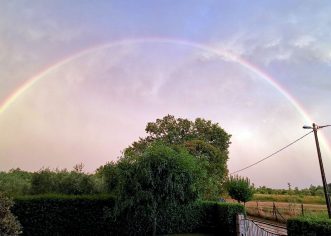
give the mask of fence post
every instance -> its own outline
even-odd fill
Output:
[[[243,224],[245,224],[244,215],[242,214],[237,214],[236,219],[236,235],[239,236],[245,235],[245,228]]]
[[[256,202],[257,208],[257,212],[258,216],[260,216],[259,205],[257,200]]]
[[[278,219],[276,209],[275,203],[273,201],[273,214],[275,217],[276,221],[278,221]]]
[[[304,207],[302,202],[301,204],[301,208],[302,216],[304,216]]]

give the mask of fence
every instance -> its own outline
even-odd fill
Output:
[[[254,216],[258,217],[272,220],[283,223],[286,223],[287,219],[298,216],[308,214],[320,214],[327,211],[325,205],[302,204],[290,203],[286,203],[264,202],[250,202],[246,204],[246,208],[248,215]]]
[[[267,222],[260,221],[256,221],[248,218],[244,218],[246,217],[240,213],[238,216],[237,214],[237,235],[240,236],[283,236],[287,235],[287,231],[286,227],[284,227],[277,225],[271,224]]]

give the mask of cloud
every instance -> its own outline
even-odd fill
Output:
[[[302,35],[295,39],[294,40],[292,43],[295,47],[302,48],[309,47],[312,43],[316,42],[316,38],[311,35]]]

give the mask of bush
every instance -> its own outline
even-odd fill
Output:
[[[21,227],[15,216],[10,212],[10,208],[13,206],[13,202],[2,193],[0,193],[0,235],[18,235],[21,231]]]
[[[245,207],[239,204],[229,203],[221,203],[205,201],[197,202],[192,205],[177,209],[178,214],[165,214],[166,217],[172,217],[172,219],[168,220],[165,218],[162,222],[162,226],[166,226],[171,224],[171,227],[167,227],[163,230],[161,230],[161,233],[205,233],[217,235],[225,235],[229,236],[236,235],[236,215],[240,213],[245,214]]]
[[[15,196],[27,194],[30,190],[31,186],[31,183],[32,173],[27,172],[19,169],[12,169],[7,172],[0,172],[0,191],[5,193],[10,196]]]
[[[152,229],[148,220],[138,215],[134,215],[130,212],[121,212],[117,217],[113,217],[114,203],[114,198],[110,196],[49,196],[36,196],[19,198],[15,200],[16,203],[13,211],[18,217],[24,228],[24,235],[111,235],[109,234],[122,235],[135,234],[135,231],[129,231],[127,225],[133,223],[124,220],[139,222],[136,226],[141,235],[151,234]],[[169,206],[160,215],[160,224],[157,225],[157,232],[162,234],[173,233],[213,233],[223,235],[235,235],[235,223],[236,213],[244,213],[244,206],[237,204],[209,202],[196,202],[196,203],[183,206]]]
[[[226,182],[226,188],[228,192],[231,197],[239,202],[244,202],[244,204],[252,199],[253,195],[253,191],[254,189],[252,185],[250,184],[250,180],[247,178],[242,177],[238,176],[230,176],[228,180]]]
[[[47,196],[37,196],[23,197],[15,199],[15,205],[12,210],[20,221],[23,227],[23,231],[24,235],[106,235],[112,228],[111,222],[106,222],[104,218],[104,213],[107,209],[107,207],[112,207],[114,203],[113,197],[107,196],[63,196],[49,195]]]
[[[31,186],[30,193],[35,195],[42,194],[72,194],[76,195],[93,194],[97,192],[95,181],[93,180],[92,176],[81,172],[74,171],[60,170],[62,171],[57,170],[53,171],[47,168],[34,173],[33,173],[31,181]]]
[[[331,221],[330,219],[326,219],[307,217],[298,217],[300,218],[290,219],[287,222],[288,235],[291,236],[330,236],[331,234]]]

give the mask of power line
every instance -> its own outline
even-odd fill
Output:
[[[249,168],[256,165],[261,162],[266,160],[267,159],[268,159],[282,151],[287,148],[299,141],[310,134],[311,133],[314,131],[311,131],[309,132],[308,133],[304,135],[292,142],[280,149],[271,154],[264,158],[244,168],[238,170],[234,172],[230,173],[230,175],[240,172]]]

